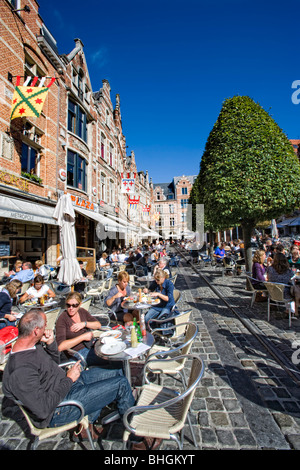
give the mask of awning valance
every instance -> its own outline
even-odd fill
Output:
[[[57,225],[56,221],[53,217],[54,207],[48,206],[34,202],[22,200],[17,198],[0,195],[0,217],[8,218],[26,222],[49,224],[53,225]]]

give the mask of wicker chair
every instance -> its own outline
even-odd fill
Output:
[[[185,389],[187,385],[184,369],[186,362],[186,358],[190,351],[193,342],[197,336],[198,332],[198,326],[194,323],[190,322],[190,323],[181,324],[180,326],[185,326],[186,330],[183,342],[176,347],[160,346],[158,344],[154,344],[150,350],[144,366],[143,375],[143,383],[150,383],[148,379],[148,373],[150,372],[158,375],[158,380],[160,380],[160,375],[165,374],[173,376],[179,374]],[[183,355],[184,358],[171,361],[165,361],[166,358],[173,357],[179,354]]]
[[[192,310],[193,309],[182,311],[182,312],[176,315],[171,316],[166,319],[157,319],[149,320],[148,327],[150,331],[153,335],[158,337],[165,342],[172,345],[175,341],[179,341],[184,336],[186,328],[185,327],[185,323],[188,323]],[[169,334],[169,330],[173,327],[158,327],[166,323],[173,322],[174,325],[173,334]],[[155,323],[155,328],[151,329],[151,322]]]
[[[286,287],[291,287],[290,285],[282,284],[281,283],[265,282],[266,287],[268,292],[268,310],[267,319],[269,322],[270,318],[270,309],[271,305],[276,305],[277,307],[281,306],[286,308],[288,310],[289,320],[289,327],[291,327],[291,318],[292,314],[291,307],[291,299],[285,299],[284,296],[284,291]]]
[[[187,360],[192,360],[188,384],[188,388],[181,393],[155,384],[146,384],[141,388],[141,392],[136,405],[128,409],[123,416],[123,422],[126,429],[123,435],[123,449],[128,448],[128,441],[131,433],[136,436],[162,439],[173,440],[177,443],[179,449],[183,449],[184,427],[187,419],[195,447],[198,447],[189,414],[192,401],[197,387],[204,373],[204,367],[203,362],[199,357],[191,355],[187,355]],[[180,360],[184,356],[178,356],[175,360]],[[174,361],[174,358],[165,360]],[[181,433],[181,439],[178,438]]]
[[[40,441],[49,438],[58,434],[69,430],[75,427],[80,423],[86,431],[88,436],[89,442],[91,446],[92,450],[96,450],[90,432],[89,427],[88,416],[85,416],[84,410],[82,405],[79,401],[72,400],[61,402],[57,407],[68,406],[74,406],[78,407],[81,413],[79,419],[58,427],[49,427],[42,429],[36,427],[32,422],[27,412],[20,401],[15,400],[15,402],[21,410],[23,412],[31,433],[34,437],[33,443],[32,441],[29,448],[35,451]]]
[[[52,329],[52,331],[55,327],[56,320],[61,310],[60,306],[59,308],[57,308],[47,311],[43,312],[46,314],[47,322],[47,329]]]
[[[252,281],[256,281],[257,282],[258,280],[250,276],[250,274],[246,274],[246,287],[248,287],[250,292],[252,293],[250,305],[251,309],[252,308],[256,298],[256,294],[266,292],[266,290],[261,288],[255,288],[255,287],[252,283]]]

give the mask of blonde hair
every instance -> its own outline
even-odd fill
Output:
[[[161,280],[163,278],[168,279],[169,275],[168,274],[165,270],[159,269],[157,269],[155,273],[154,278],[156,280]]]
[[[36,262],[35,260],[35,265],[39,268],[44,264],[41,260],[37,260]]]
[[[118,275],[117,279],[119,280],[117,281],[125,281],[123,280],[129,281],[129,276],[128,272],[124,271],[121,271]]]
[[[14,280],[13,280],[6,285],[5,288],[8,292],[11,298],[14,298],[16,295],[17,291],[21,288],[22,284],[22,282],[16,279]]]
[[[66,300],[66,304],[69,300],[73,299],[76,299],[79,304],[82,302],[82,296],[79,292],[74,291],[72,292],[71,292],[67,295]]]
[[[266,251],[258,249],[260,250],[256,250],[253,257],[253,263],[262,263],[262,256],[266,253],[264,252]]]

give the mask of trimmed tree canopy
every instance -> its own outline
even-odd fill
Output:
[[[267,112],[250,98],[246,96],[236,96],[225,101],[219,116],[209,136],[201,162],[200,169],[197,202],[204,204],[206,216],[210,223],[217,228],[221,225],[229,227],[240,223],[254,226],[256,222],[276,218],[285,212],[289,212],[300,205],[300,167],[298,159],[287,137]]]

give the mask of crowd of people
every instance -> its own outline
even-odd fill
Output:
[[[124,374],[122,363],[104,360],[95,354],[94,346],[93,331],[101,328],[100,321],[82,306],[83,295],[74,289],[65,297],[65,306],[61,311],[56,322],[55,331],[47,329],[47,316],[43,309],[33,307],[26,311],[18,321],[13,311],[14,300],[19,294],[19,302],[37,301],[43,295],[54,299],[57,294],[48,286],[46,276],[42,270],[43,264],[36,262],[34,271],[30,262],[25,261],[20,265],[16,263],[13,270],[7,274],[0,296],[0,315],[5,321],[0,328],[18,323],[18,337],[13,346],[3,374],[2,387],[6,398],[20,400],[28,412],[35,426],[39,428],[59,426],[77,419],[79,415],[77,407],[57,407],[61,402],[67,400],[77,400],[81,402],[89,419],[89,428],[93,439],[99,438],[101,430],[98,417],[104,407],[114,402],[121,417],[135,402],[130,385]],[[124,299],[131,294],[127,266],[139,266],[153,272],[153,280],[144,292],[159,300],[158,304],[148,310],[146,317],[146,323],[151,319],[169,316],[175,303],[173,295],[174,285],[169,279],[170,273],[168,266],[166,248],[154,245],[125,250],[113,250],[111,254],[103,253],[99,260],[99,269],[107,271],[107,278],[112,277],[115,267],[122,263],[127,268],[118,272],[115,284],[111,288],[104,300],[104,305],[115,312],[118,322],[131,326],[134,317],[139,320],[138,310],[129,312],[124,307]],[[78,360],[67,372],[58,366],[60,361],[78,356]],[[155,442],[148,437],[134,444],[133,448],[145,450]],[[80,440],[88,440],[88,435],[84,429],[78,429],[75,433]],[[30,282],[28,289],[20,295],[20,290],[24,282]],[[82,359],[89,368],[82,371]]]
[[[300,271],[300,257],[299,246],[294,244],[288,249],[279,241],[272,241],[271,239],[267,239],[260,249],[256,250],[253,257],[252,272],[252,284],[257,289],[266,290],[265,280],[266,281],[283,284],[285,284],[284,293],[284,297],[286,300],[290,300],[291,310],[294,318],[299,318],[299,313],[295,311],[294,293],[294,289],[292,281],[298,269]],[[262,298],[267,297],[262,294]]]

